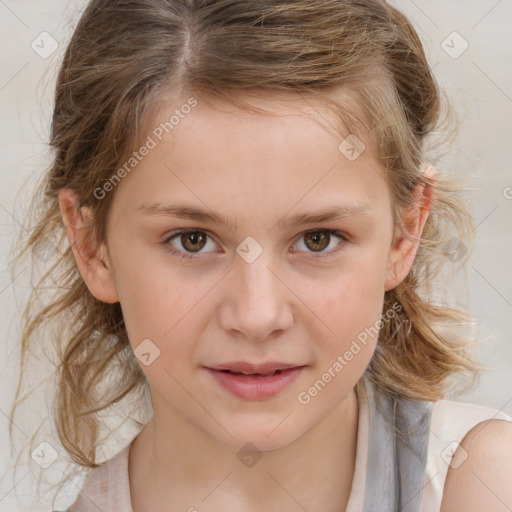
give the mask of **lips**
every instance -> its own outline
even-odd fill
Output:
[[[267,377],[272,376],[280,373],[284,370],[279,369],[272,372],[267,373],[255,372],[248,373],[244,372],[238,372],[230,370],[220,370],[220,371],[234,375],[243,375],[247,376],[251,375],[254,376]]]
[[[227,372],[235,374],[253,375],[270,376],[276,373],[280,373],[285,370],[302,366],[298,364],[291,364],[280,362],[271,362],[260,364],[254,364],[246,362],[233,362],[211,367],[211,369]]]
[[[277,395],[288,387],[301,373],[305,369],[306,365],[298,365],[279,362],[270,362],[262,364],[254,364],[246,362],[234,362],[211,367],[205,367],[208,372],[221,387],[238,397],[247,400],[265,400]]]

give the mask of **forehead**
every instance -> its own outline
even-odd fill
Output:
[[[174,96],[168,95],[161,98],[145,134],[153,141],[152,148],[118,188],[129,188],[133,206],[175,199],[190,199],[218,211],[228,202],[232,205],[239,203],[242,212],[246,208],[266,207],[264,211],[289,208],[300,201],[306,209],[314,208],[318,202],[334,204],[342,198],[375,203],[387,188],[385,175],[371,152],[370,142],[362,136],[358,137],[346,130],[325,103],[314,99],[288,95],[278,95],[250,99],[250,105],[267,110],[271,114],[250,112],[227,103],[204,103],[191,95]]]
[[[324,139],[330,135],[332,144],[338,145],[347,136],[356,134],[365,143],[368,153],[376,154],[375,140],[368,128],[370,124],[364,109],[360,106],[357,93],[344,86],[324,92],[322,96],[316,96],[311,93],[251,90],[247,91],[229,93],[229,101],[202,95],[198,97],[194,94],[185,92],[177,93],[170,89],[163,93],[158,94],[146,108],[144,115],[144,133],[154,134],[159,140],[163,138],[169,142],[178,137],[201,136],[202,141],[224,138],[229,133],[250,127],[268,149],[280,141],[278,137],[285,131],[299,139],[297,132],[303,130],[305,138],[319,136]],[[212,124],[218,129],[209,131],[206,138],[202,128]],[[287,137],[288,142],[293,145],[293,138]],[[327,102],[334,100],[337,105]]]

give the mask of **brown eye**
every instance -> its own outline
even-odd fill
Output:
[[[205,230],[187,229],[182,229],[174,232],[162,240],[161,244],[174,255],[180,256],[181,260],[192,258],[198,258],[212,252],[217,252],[214,250],[212,251],[207,249],[215,249],[216,244],[211,236]]]
[[[337,255],[338,253],[342,251],[348,241],[347,236],[341,231],[329,229],[318,229],[302,233],[294,252],[297,252],[297,246],[299,251],[310,255],[315,253],[314,258],[326,258]]]
[[[207,236],[203,233],[199,231],[191,231],[189,232],[182,233],[180,239],[183,246],[186,250],[193,252],[201,250],[206,244]]]
[[[326,250],[324,249],[328,247],[331,238],[331,234],[326,231],[318,231],[314,232],[309,232],[304,235],[304,239],[308,247],[315,252]]]

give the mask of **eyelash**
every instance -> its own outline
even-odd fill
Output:
[[[212,238],[207,231],[198,229],[181,229],[183,230],[174,231],[161,242],[162,247],[163,246],[173,254],[181,256],[181,259],[194,259],[202,255],[204,253],[197,253],[195,254],[189,253],[175,249],[170,243],[174,238],[186,233],[202,233],[207,235],[210,239]],[[348,236],[344,233],[338,230],[328,229],[327,228],[321,229],[317,229],[311,230],[301,233],[299,239],[307,234],[320,232],[321,233],[327,233],[331,236],[333,235],[340,238],[342,240],[336,248],[328,252],[318,252],[316,253],[311,251],[310,253],[315,255],[314,258],[322,259],[332,257],[339,253],[343,248],[345,244],[343,242],[348,242]]]

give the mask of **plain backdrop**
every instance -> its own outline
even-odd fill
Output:
[[[401,9],[414,23],[424,44],[429,61],[441,86],[450,96],[461,118],[459,141],[450,158],[452,173],[464,175],[479,171],[471,207],[476,226],[476,245],[466,273],[467,286],[463,275],[458,275],[454,295],[460,305],[468,308],[478,319],[481,338],[490,340],[479,352],[482,362],[494,369],[481,375],[479,387],[457,399],[494,407],[512,415],[512,174],[511,170],[512,154],[512,39],[510,28],[512,21],[512,0],[395,0],[391,3]],[[0,198],[0,332],[0,510],[50,510],[48,503],[40,498],[31,506],[17,504],[16,494],[28,499],[36,491],[28,468],[14,475],[11,466],[8,432],[8,414],[13,398],[19,357],[20,305],[15,302],[14,288],[30,271],[23,267],[13,280],[8,267],[9,250],[16,230],[26,228],[20,213],[29,196],[21,187],[27,177],[41,173],[48,163],[47,144],[57,66],[84,3],[76,0],[0,0],[0,113],[1,175]],[[25,436],[33,434],[38,420],[49,415],[48,405],[41,401],[35,403],[24,431]],[[79,490],[70,485],[69,500]]]

